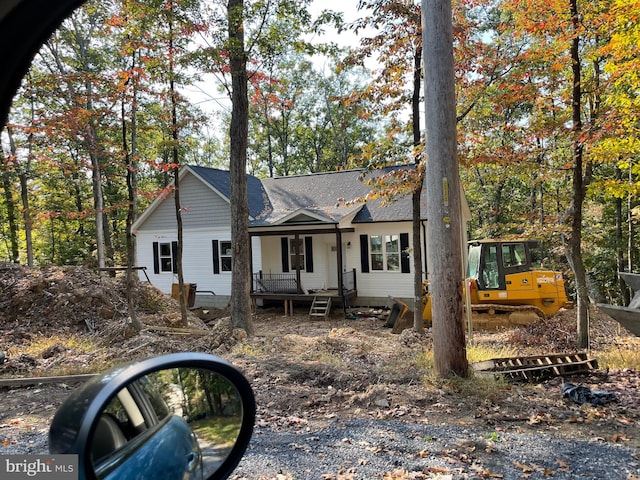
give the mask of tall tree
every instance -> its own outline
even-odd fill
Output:
[[[575,276],[577,297],[577,334],[578,345],[582,348],[587,348],[589,344],[589,331],[588,312],[589,300],[586,273],[582,256],[582,238],[583,206],[590,174],[589,170],[585,178],[582,113],[582,63],[580,55],[581,25],[578,8],[578,0],[570,0],[569,4],[572,29],[571,49],[572,81],[572,120],[573,142],[573,193],[571,217],[571,234],[568,244],[568,254],[570,263]]]
[[[232,81],[232,112],[230,130],[231,224],[231,237],[233,246],[231,316],[233,325],[246,330],[249,335],[253,334],[253,328],[250,291],[251,287],[251,258],[250,237],[248,231],[249,210],[248,205],[246,174],[248,134],[248,91],[247,54],[245,48],[244,25],[244,0],[229,0],[227,10],[229,45],[229,64]]]
[[[589,339],[588,322],[589,290],[589,276],[586,270],[583,254],[585,207],[589,186],[593,178],[595,154],[593,147],[605,124],[601,122],[601,113],[603,86],[601,80],[601,46],[603,39],[602,23],[607,14],[610,1],[582,2],[571,0],[567,2],[549,2],[544,9],[533,3],[522,0],[504,1],[505,10],[512,16],[515,26],[529,42],[521,55],[522,60],[530,65],[529,84],[533,82],[540,96],[533,105],[541,123],[530,121],[532,133],[537,131],[542,144],[555,144],[560,147],[552,153],[563,162],[563,167],[571,173],[570,204],[558,221],[558,229],[566,238],[566,257],[574,276],[576,295],[576,315],[578,343],[583,348],[588,346]]]

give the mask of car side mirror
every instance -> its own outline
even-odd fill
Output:
[[[228,362],[218,357],[201,353],[176,353],[127,364],[95,377],[72,393],[55,414],[49,433],[49,451],[54,454],[78,454],[79,480],[174,479],[210,480],[227,478],[239,462],[250,440],[255,419],[255,399],[247,379]]]

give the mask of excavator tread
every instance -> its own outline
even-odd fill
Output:
[[[528,311],[532,311],[536,313],[540,318],[546,318],[545,313],[539,308],[533,305],[517,305],[495,304],[486,304],[472,304],[471,307],[472,312],[483,312],[491,310],[502,312],[514,312],[519,311],[523,312]]]

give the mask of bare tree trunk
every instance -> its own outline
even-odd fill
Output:
[[[32,135],[30,134],[28,139],[29,145],[28,150],[29,152],[26,165],[19,165],[19,181],[25,233],[25,239],[27,254],[27,264],[30,268],[34,266],[34,255],[32,235],[32,220],[30,208],[28,185],[28,177],[30,169],[32,154]],[[11,129],[7,127],[7,132],[10,144],[11,154],[15,157],[17,154],[17,150]]]
[[[21,190],[21,197],[23,213],[23,219],[25,231],[25,239],[27,254],[27,264],[30,268],[34,266],[34,255],[32,233],[32,224],[33,224],[31,215],[28,190],[28,178],[26,172],[21,171],[19,178]]]
[[[633,225],[632,210],[633,205],[632,204],[633,196],[631,192],[630,192],[627,198],[627,223],[628,227],[627,252],[627,271],[631,273],[633,270],[633,257],[634,235]],[[630,186],[634,184],[633,172],[632,168],[633,166],[631,163],[629,167],[628,180]]]
[[[136,167],[135,163],[136,145],[136,105],[137,101],[136,94],[136,84],[134,79],[133,90],[133,95],[131,113],[131,152],[129,152],[125,105],[125,96],[123,95],[121,106],[122,140],[122,146],[125,159],[126,177],[128,204],[126,223],[126,249],[127,259],[126,282],[126,293],[128,313],[131,324],[135,331],[139,332],[142,328],[142,324],[137,317],[135,305],[135,289],[137,282],[133,268],[135,265],[135,248],[134,237],[132,233],[132,225],[135,220],[136,212]],[[132,70],[135,65],[135,54],[134,52]]]
[[[232,110],[230,130],[231,221],[231,234],[233,249],[231,310],[232,323],[236,327],[245,329],[249,335],[253,335],[253,324],[251,314],[251,302],[250,289],[251,285],[250,270],[251,262],[250,237],[248,231],[248,220],[249,214],[246,177],[246,171],[248,136],[248,122],[247,61],[244,43],[244,9],[243,0],[229,0],[227,10],[229,29],[229,58],[232,80]]]
[[[427,165],[426,172],[428,235],[428,261],[430,272],[430,289],[432,301],[434,356],[435,373],[441,377],[461,376],[466,377],[468,373],[463,318],[462,279],[461,212],[460,183],[457,157],[456,114],[451,0],[422,0],[425,84],[426,150]]]
[[[98,149],[97,133],[92,120],[86,128],[86,140],[87,148],[91,162],[92,172],[92,189],[95,217],[94,219],[96,232],[96,250],[98,265],[99,268],[105,268],[105,253],[104,230],[104,200],[102,188],[101,170]]]
[[[8,171],[2,171],[0,175],[2,178],[2,185],[4,193],[7,211],[7,220],[9,228],[9,249],[10,261],[14,263],[19,263],[19,252],[18,237],[15,207],[14,202],[13,185]]]
[[[583,210],[586,186],[583,175],[583,145],[581,137],[582,133],[581,104],[582,99],[581,76],[581,66],[579,52],[579,36],[580,22],[577,5],[577,0],[570,0],[570,7],[574,34],[571,47],[572,69],[572,125],[574,138],[573,153],[573,178],[572,183],[573,187],[571,234],[568,246],[568,253],[569,261],[575,276],[577,300],[576,304],[577,324],[577,343],[580,348],[588,348],[589,340],[589,329],[588,312],[589,300],[586,274],[581,251]]]
[[[423,296],[422,279],[423,275],[421,241],[421,196],[424,180],[424,166],[420,161],[421,156],[417,153],[421,144],[420,107],[420,94],[422,79],[422,46],[420,37],[414,53],[413,78],[412,111],[412,124],[414,155],[414,161],[418,175],[418,180],[416,188],[412,194],[412,231],[413,253],[414,287],[414,316],[413,323],[415,331],[424,332],[424,327],[422,294]]]
[[[182,262],[184,241],[179,179],[180,161],[178,145],[179,145],[179,139],[177,111],[177,92],[175,87],[174,72],[174,61],[172,56],[169,63],[169,76],[172,124],[171,125],[172,147],[172,158],[174,182],[174,191],[175,209],[177,225],[177,258],[174,259],[177,265],[180,310],[182,325],[187,326],[188,322],[187,311],[187,299],[185,295],[183,268]],[[170,32],[169,45],[169,50],[173,53],[173,18],[171,18],[169,25]]]
[[[616,197],[614,201],[615,203],[616,229],[616,257],[617,271],[620,272],[625,271],[626,266],[624,258],[623,235],[623,216],[622,199]],[[620,290],[620,297],[622,300],[622,305],[627,306],[629,305],[631,298],[630,290],[622,278],[616,274],[617,279]],[[618,168],[616,170],[616,176],[617,180],[622,181],[622,170]]]
[[[9,170],[0,172],[7,210],[7,221],[9,226],[10,260],[14,263],[19,263],[19,254],[18,231],[17,219],[14,201],[14,188],[12,174]],[[0,149],[1,160],[3,165],[7,163],[4,154],[4,150]]]

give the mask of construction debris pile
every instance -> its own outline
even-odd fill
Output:
[[[0,375],[47,375],[62,363],[73,373],[89,372],[97,365],[103,366],[110,363],[173,351],[181,351],[196,348],[202,351],[214,350],[233,340],[229,325],[222,323],[216,328],[212,328],[195,315],[189,312],[187,326],[182,325],[179,306],[176,301],[149,284],[136,282],[134,293],[136,315],[144,326],[142,332],[134,332],[129,319],[124,276],[97,275],[88,269],[80,267],[53,267],[34,269],[4,262],[0,267],[0,349],[7,359],[0,367]],[[190,337],[187,345],[185,333],[192,330],[200,332],[195,338]],[[182,335],[167,335],[178,326],[182,327]],[[215,326],[218,319],[211,319],[211,325]]]

